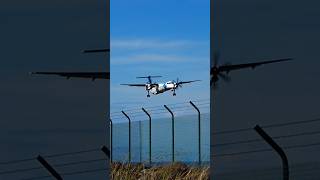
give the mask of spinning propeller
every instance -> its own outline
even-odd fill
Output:
[[[220,70],[220,66],[218,65],[220,60],[220,54],[217,50],[214,54],[214,65],[212,69],[211,67],[211,71],[210,73],[212,76],[210,82],[210,84],[214,83],[214,87],[216,87],[216,83],[219,79],[220,78],[224,80],[226,82],[230,82],[232,77],[228,76],[229,71],[226,71],[226,73],[222,73],[224,72]],[[226,63],[224,66],[232,65],[230,63]]]
[[[173,80],[172,82],[174,82],[175,88],[175,89],[182,88],[182,86],[183,82],[179,81],[179,79],[178,77],[176,81]]]

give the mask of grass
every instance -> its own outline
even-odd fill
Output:
[[[183,180],[209,180],[209,166],[200,167],[188,165],[181,163],[174,163],[165,165],[157,166],[147,167],[143,164],[138,164],[120,163],[116,162],[112,164],[112,173],[111,175],[113,180],[172,180],[176,179]]]

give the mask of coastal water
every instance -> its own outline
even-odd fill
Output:
[[[198,115],[189,115],[185,116],[176,117],[174,121],[174,144],[175,152],[174,150],[175,161],[178,161],[190,163],[197,163],[199,159],[198,156],[199,155],[198,146],[199,139],[198,132]],[[152,119],[151,136],[151,142],[152,162],[156,163],[159,162],[170,162],[172,159],[172,121],[170,116],[164,118]],[[148,119],[139,121],[132,121],[131,126],[131,162],[149,161],[149,123]],[[120,123],[114,123],[113,128],[113,160],[124,162],[128,160],[129,148],[129,129],[127,121]],[[201,161],[205,162],[209,162],[210,142],[210,125],[209,121],[210,117],[209,114],[201,114]]]
[[[248,154],[237,156],[217,157],[213,163],[214,167],[214,179],[225,180],[237,179],[258,180],[273,180],[282,179],[282,173],[281,160],[273,151],[268,152]],[[197,115],[189,115],[187,116],[180,116],[176,117],[174,122],[175,134],[175,161],[198,164],[198,119]],[[319,179],[320,173],[320,164],[317,155],[320,149],[316,146],[308,149],[286,151],[289,158],[290,172],[290,179],[300,180],[315,180]],[[171,162],[172,158],[172,131],[171,116],[163,118],[152,119],[152,163],[162,163]],[[132,162],[149,162],[149,122],[146,118],[141,121],[133,121],[131,125],[131,158]],[[121,123],[114,123],[113,128],[113,161],[128,162],[128,124],[125,120]],[[209,165],[210,141],[210,118],[209,114],[201,114],[201,156],[202,164]],[[239,145],[223,148],[216,149],[216,154],[222,154],[226,152],[239,152],[268,146],[262,141],[255,145]],[[227,142],[231,140],[248,138],[246,134],[242,134],[235,137],[223,139],[217,139],[221,142]],[[251,137],[255,137],[253,132],[249,132]]]

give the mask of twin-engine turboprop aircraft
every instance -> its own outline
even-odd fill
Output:
[[[175,81],[168,81],[164,83],[158,83],[152,82],[152,79],[150,78],[157,78],[162,76],[147,76],[145,77],[136,77],[139,78],[144,78],[148,79],[148,82],[144,84],[120,84],[123,85],[141,87],[145,87],[145,89],[147,92],[147,97],[150,97],[150,92],[155,95],[162,93],[163,93],[170,90],[173,91],[173,96],[176,96],[176,92],[175,92],[177,89],[182,87],[182,84],[192,83],[193,82],[199,81],[201,80],[183,81],[179,81],[179,79],[178,79]]]

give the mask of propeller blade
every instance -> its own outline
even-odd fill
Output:
[[[178,86],[176,87],[182,87],[179,81],[179,78],[177,78],[177,84]]]

